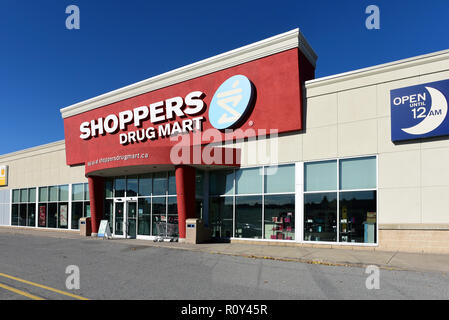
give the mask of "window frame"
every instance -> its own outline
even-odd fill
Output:
[[[355,246],[378,246],[379,240],[379,195],[378,188],[379,190],[378,176],[379,178],[378,169],[378,154],[369,154],[367,155],[342,157],[338,158],[331,158],[315,160],[304,162],[303,172],[302,201],[302,215],[301,220],[303,221],[302,228],[304,229],[304,208],[305,204],[304,202],[306,194],[314,194],[335,192],[337,196],[337,242],[325,241],[312,241],[304,240],[305,235],[303,229],[301,238],[299,242],[310,244],[339,245],[346,246],[344,245]],[[376,191],[376,243],[364,243],[344,242],[340,241],[340,193],[351,192],[357,192],[361,191]],[[376,174],[376,188],[368,188],[345,190],[340,189],[340,161],[347,160],[365,159],[366,158],[375,158]],[[316,163],[330,161],[336,161],[337,161],[336,172],[337,170],[337,184],[335,190],[305,191],[305,165],[308,163]]]

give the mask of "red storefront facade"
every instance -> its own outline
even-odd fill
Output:
[[[92,224],[92,230],[96,234],[104,209],[104,178],[124,175],[131,171],[136,175],[171,168],[175,169],[179,228],[179,239],[185,238],[185,219],[195,217],[195,169],[205,167],[239,167],[241,154],[239,148],[227,148],[219,145],[228,142],[242,141],[262,135],[297,132],[303,129],[303,84],[314,77],[314,65],[316,57],[297,29],[289,32],[167,73],[60,110],[64,119],[67,166],[84,165],[89,184]],[[219,87],[228,79],[240,74],[250,80],[254,92],[247,113],[236,124],[226,130],[215,129],[209,119],[211,102]]]

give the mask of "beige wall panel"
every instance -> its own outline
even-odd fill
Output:
[[[19,188],[73,183],[74,182],[86,182],[87,180],[84,176],[84,166],[71,168],[66,165],[65,158],[65,150],[52,148],[53,151],[47,153],[42,150],[39,152],[33,152],[16,155],[10,160],[3,158],[0,163],[9,165],[9,184],[6,188],[10,189]]]
[[[387,189],[378,189],[378,202],[379,206],[378,211],[378,223],[383,224],[402,223],[400,224],[413,223],[421,223],[421,203],[420,188],[389,188]]]
[[[353,156],[371,154],[377,154],[377,119],[373,119],[369,120],[340,124],[338,128],[338,156],[341,157]]]
[[[337,93],[314,97],[307,100],[306,109],[306,119],[305,124],[306,128],[313,128],[326,126],[333,125],[337,123]]]
[[[426,187],[422,188],[422,209],[423,223],[449,223],[449,186],[445,186],[443,187]]]
[[[409,142],[401,143],[396,143],[396,144],[391,141],[391,120],[390,117],[378,118],[378,153],[395,152],[405,151],[412,150],[420,150],[420,143],[407,143]]]
[[[422,74],[421,70],[422,70],[421,66],[417,65],[405,68],[386,71],[381,73],[377,71],[369,75],[361,77],[355,74],[348,77],[346,81],[323,80],[319,86],[318,83],[312,83],[307,86],[307,97],[313,97],[319,95],[348,90],[355,89],[368,86],[411,78]]]
[[[445,70],[447,71],[443,71],[432,73],[424,74],[419,77],[419,80],[421,84],[438,81],[444,80],[448,80],[449,78],[449,70]]]
[[[390,91],[396,89],[419,84],[419,76],[414,77],[401,80],[397,81],[390,81],[385,83],[381,83],[377,85],[377,115],[380,117],[390,117]]]
[[[297,162],[302,160],[303,138],[303,134],[296,134],[292,135],[280,136],[278,139],[278,163],[288,163]]]
[[[446,59],[441,59],[440,61],[436,61],[431,63],[423,64],[420,67],[420,75],[425,75],[431,73],[435,73],[440,72],[445,70],[449,70],[449,59],[445,58]]]
[[[377,114],[377,102],[376,104],[377,98],[376,86],[370,86],[368,87],[340,92],[338,94],[338,122],[340,123],[357,121],[371,119],[376,118]]]
[[[378,155],[378,187],[383,188],[420,187],[421,170],[420,151],[403,151],[405,152],[386,153]]]
[[[449,186],[449,148],[438,148],[436,149],[428,149],[422,150],[421,158],[422,174],[422,187],[435,186]],[[449,213],[449,206],[448,211]]]
[[[337,127],[335,124],[335,126],[307,129],[303,137],[303,161],[322,159],[329,158],[333,158],[337,157],[337,146],[338,142]]]

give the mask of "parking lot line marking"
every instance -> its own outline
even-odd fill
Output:
[[[81,300],[88,300],[90,299],[86,298],[60,290],[53,288],[40,284],[26,280],[12,276],[2,273],[0,273],[0,276],[3,277],[27,284],[37,287],[54,292],[59,294],[64,295]]]
[[[5,285],[0,283],[0,288],[2,288],[6,290],[11,291],[15,293],[26,297],[35,300],[45,300],[45,299],[31,294],[21,290]]]

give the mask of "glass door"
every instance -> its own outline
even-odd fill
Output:
[[[137,202],[135,201],[127,201],[126,204],[126,213],[127,219],[126,224],[127,228],[126,233],[127,238],[136,238],[137,232]]]
[[[113,231],[112,229],[113,236],[117,236],[122,237],[124,236],[123,228],[125,216],[124,204],[123,200],[116,199],[114,202],[114,216]]]

